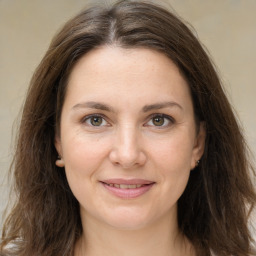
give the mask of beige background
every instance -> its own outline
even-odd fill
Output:
[[[22,104],[29,81],[35,68],[44,54],[52,37],[64,22],[84,7],[87,1],[82,0],[0,0],[0,217],[7,200],[8,188],[6,176],[12,153],[12,126],[14,121],[18,116],[18,112]],[[256,87],[255,83],[256,63],[256,0],[165,0],[166,4],[170,3],[173,9],[182,16],[185,20],[189,21],[196,30],[201,41],[205,44],[219,69],[226,90],[245,128],[246,137],[252,149],[256,153]],[[89,1],[93,3],[102,1]]]

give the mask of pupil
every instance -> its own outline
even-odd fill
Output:
[[[93,117],[91,120],[91,124],[95,126],[100,126],[102,123],[102,118],[100,117]]]
[[[164,118],[162,117],[154,117],[153,120],[154,125],[158,126],[162,126],[164,123]]]

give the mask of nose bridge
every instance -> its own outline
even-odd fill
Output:
[[[118,139],[117,144],[117,146],[119,153],[123,157],[128,159],[130,158],[131,159],[135,157],[138,152],[138,148],[139,138],[137,130],[134,126],[127,124],[119,128],[117,138]]]
[[[113,161],[117,164],[121,165],[122,167],[127,168],[131,167],[135,165],[139,165],[143,164],[145,160],[145,156],[142,150],[141,139],[141,135],[139,129],[139,128],[134,125],[126,123],[118,127],[116,131],[115,141],[113,147],[111,154],[112,158],[112,162]]]

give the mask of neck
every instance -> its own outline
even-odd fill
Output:
[[[79,241],[77,242],[75,250],[75,256],[110,256],[114,255],[131,256],[137,255],[144,256],[151,256],[155,255],[168,256],[179,256],[183,255],[190,256],[195,256],[193,247],[187,239],[180,233],[177,225],[177,221],[173,221],[168,214],[165,219],[161,219],[161,222],[156,222],[149,226],[134,230],[124,230],[115,228],[108,225],[100,225],[95,219],[88,217],[83,222],[83,233]]]

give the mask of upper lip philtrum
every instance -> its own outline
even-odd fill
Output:
[[[124,189],[131,189],[140,188],[140,187],[154,183],[154,182],[148,180],[138,179],[111,179],[107,180],[103,180],[102,182],[109,186]]]

